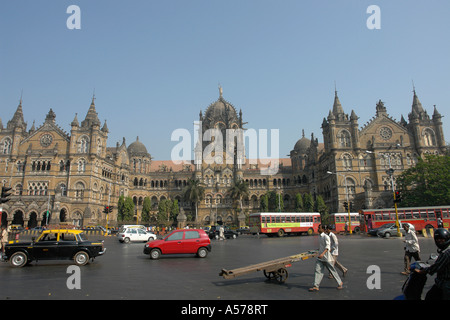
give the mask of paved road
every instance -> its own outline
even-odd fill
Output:
[[[287,256],[318,248],[318,236],[273,238],[250,236],[245,235],[233,240],[222,241],[212,240],[212,251],[207,258],[202,259],[191,256],[176,255],[154,260],[143,254],[144,243],[120,244],[114,236],[105,238],[106,254],[87,266],[81,267],[81,289],[68,290],[66,283],[69,276],[66,269],[73,263],[64,261],[39,262],[20,269],[11,268],[7,263],[0,263],[0,299],[98,299],[119,300],[123,299],[218,300],[275,300],[362,299],[366,300],[381,299],[389,300],[401,294],[401,287],[406,278],[401,273],[403,265],[403,244],[400,238],[382,239],[358,235],[348,236],[339,236],[340,246],[340,262],[350,269],[344,281],[345,289],[338,291],[334,280],[324,278],[319,292],[307,292],[313,281],[314,267],[314,259],[296,262],[289,269],[289,279],[283,284],[266,280],[261,271],[230,280],[224,279],[218,275],[222,268],[231,269]],[[381,288],[369,290],[367,286],[367,268],[372,265],[378,265],[381,271]],[[436,251],[432,239],[419,237],[423,259]],[[434,279],[429,279],[426,288],[430,288]]]

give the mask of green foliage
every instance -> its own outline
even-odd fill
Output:
[[[450,156],[427,155],[425,159],[419,158],[418,162],[415,166],[404,171],[397,178],[397,189],[401,191],[402,200],[398,205],[403,207],[412,206],[429,206],[446,205],[450,203]]]
[[[150,215],[151,207],[151,201],[149,197],[145,197],[143,203],[143,207],[142,211],[141,220],[144,222],[149,222],[151,217]]]
[[[196,180],[190,179],[187,186],[183,189],[183,196],[186,201],[189,201],[195,205],[195,221],[197,221],[198,217],[198,203],[204,199],[205,195],[205,188],[203,187],[203,183],[201,183],[198,179]]]
[[[260,202],[260,211],[263,212],[268,212],[269,210],[269,199],[268,194],[265,194],[261,197]]]
[[[242,198],[248,196],[249,194],[249,189],[248,185],[244,180],[240,179],[235,179],[232,185],[229,190],[230,197],[235,201],[239,201],[239,205],[240,205],[239,211],[242,210]]]
[[[303,196],[303,206],[304,212],[313,212],[314,210],[314,200],[311,194],[309,193],[305,193]]]
[[[128,197],[120,196],[118,202],[118,220],[125,221],[131,221],[134,217],[134,210],[135,206],[131,197]]]
[[[297,193],[295,197],[295,212],[302,212],[303,210],[303,198],[301,194],[299,193]]]

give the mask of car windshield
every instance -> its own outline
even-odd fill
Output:
[[[392,227],[394,224],[395,223],[386,223],[388,224],[384,224],[380,226],[380,229],[383,229]]]

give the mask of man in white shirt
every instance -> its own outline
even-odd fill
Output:
[[[333,258],[333,266],[338,269],[342,271],[344,278],[347,272],[349,270],[345,267],[337,260],[338,256],[338,247],[339,243],[337,238],[335,234],[331,231],[331,227],[327,225],[325,233],[330,237],[331,244],[330,245],[330,251]]]
[[[420,261],[420,255],[419,257],[420,247],[418,241],[418,239],[414,231],[410,231],[409,224],[405,223],[402,223],[403,227],[405,231],[405,241],[404,239],[405,247],[404,264],[405,270],[401,273],[408,276],[410,272],[409,268],[410,269],[411,258],[415,258],[415,261]]]
[[[309,288],[309,291],[319,291],[319,287],[324,275],[324,269],[327,268],[331,274],[338,284],[337,290],[341,290],[343,287],[343,283],[335,269],[333,265],[333,259],[330,252],[330,244],[331,242],[329,236],[324,232],[325,230],[324,226],[320,225],[318,229],[319,235],[319,254],[316,261],[315,268],[315,277],[313,287]]]

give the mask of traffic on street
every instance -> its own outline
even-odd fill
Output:
[[[407,277],[401,273],[404,267],[404,239],[397,237],[382,238],[370,236],[364,233],[350,235],[338,234],[339,246],[339,261],[349,270],[343,277],[343,290],[336,290],[336,283],[326,272],[319,291],[315,292],[308,291],[314,280],[316,257],[294,261],[285,266],[286,274],[283,282],[263,274],[262,270],[227,279],[221,275],[222,269],[231,270],[320,249],[318,234],[311,235],[276,237],[261,235],[244,234],[234,239],[209,239],[205,234],[205,252],[191,248],[188,255],[177,252],[154,256],[148,248],[154,243],[160,246],[164,241],[162,236],[148,242],[132,241],[124,243],[119,236],[89,235],[89,240],[102,244],[105,252],[102,256],[71,271],[77,261],[63,260],[41,260],[28,262],[26,266],[18,268],[6,262],[0,263],[0,276],[1,282],[0,299],[94,299],[209,300],[302,300],[337,299],[390,300],[402,295],[402,287]],[[436,253],[436,245],[432,238],[419,235],[418,239],[423,257]],[[424,289],[424,294],[434,283],[433,277],[429,277]],[[23,235],[19,241],[31,241],[31,236]],[[193,242],[198,243],[193,230],[185,229],[194,238]],[[179,230],[167,236],[179,239]]]

